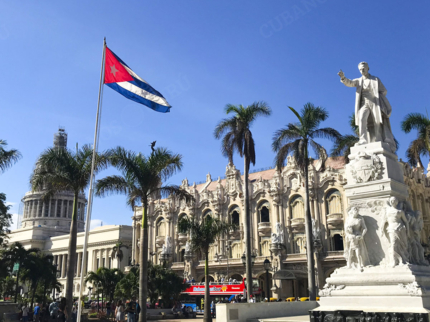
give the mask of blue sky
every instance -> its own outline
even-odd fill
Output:
[[[368,61],[371,73],[379,77],[388,90],[387,97],[393,107],[391,122],[394,134],[400,143],[399,157],[403,158],[408,144],[415,136],[415,132],[407,135],[400,131],[400,122],[408,112],[426,113],[429,100],[429,19],[430,2],[421,2],[364,0],[359,2],[327,0],[255,1],[146,1],[128,0],[119,2],[94,0],[90,1],[0,1],[0,68],[2,79],[0,90],[0,109],[2,117],[0,137],[22,152],[23,159],[0,177],[0,189],[13,205],[12,212],[17,213],[19,201],[29,189],[29,177],[39,154],[51,144],[59,125],[65,127],[69,137],[69,147],[92,142],[93,138],[103,38],[107,38],[107,45],[138,74],[164,95],[173,108],[169,114],[158,113],[125,98],[106,87],[104,93],[100,146],[101,150],[120,145],[132,150],[149,154],[151,141],[183,155],[184,167],[182,172],[171,178],[170,183],[178,183],[186,176],[190,182],[203,180],[209,171],[214,179],[224,175],[227,160],[220,155],[220,142],[213,138],[213,128],[224,116],[223,108],[227,103],[247,105],[259,100],[265,100],[272,108],[272,117],[258,119],[253,126],[257,155],[256,168],[272,166],[274,155],[270,146],[273,132],[295,119],[286,106],[301,108],[307,101],[325,107],[331,116],[323,125],[334,127],[342,133],[349,133],[348,118],[353,111],[355,91],[340,84],[337,72],[341,68],[349,78],[360,77],[357,65],[360,61]],[[125,196],[95,198],[92,217],[107,224],[130,224],[132,212],[125,206]],[[235,164],[242,169],[242,160],[236,157]],[[100,177],[116,170],[106,170]],[[331,144],[322,141],[329,149]]]

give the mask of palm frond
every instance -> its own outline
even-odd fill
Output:
[[[420,132],[424,132],[426,127],[430,126],[430,119],[424,115],[420,113],[410,113],[405,116],[405,117],[401,124],[401,128],[405,133],[409,133],[411,130],[415,129]]]
[[[0,173],[3,172],[14,164],[22,158],[21,154],[18,150],[14,149],[8,150],[8,151],[4,148],[7,144],[8,143],[4,140],[0,140]]]

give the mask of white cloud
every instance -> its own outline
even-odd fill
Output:
[[[92,230],[97,227],[104,225],[103,221],[99,219],[92,219],[90,223],[90,230]]]
[[[17,229],[17,224],[19,216],[18,214],[12,214],[12,222],[10,226],[9,227],[10,230],[14,230]]]
[[[16,202],[6,202],[5,205],[8,206],[12,206],[16,205]]]

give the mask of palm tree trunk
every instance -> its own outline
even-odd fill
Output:
[[[248,180],[249,182],[248,173],[249,172],[248,165],[248,159],[245,154],[244,161],[244,189],[243,187],[245,205],[244,209],[245,229],[246,251],[246,278],[247,300],[248,303],[253,292],[252,283],[252,264],[251,257],[252,253],[251,240],[251,220],[249,212],[249,203]]]
[[[209,278],[208,257],[208,250],[205,250],[205,285],[204,306],[204,317],[203,322],[212,322],[210,303],[210,287]]]
[[[309,161],[308,157],[307,142],[305,144],[305,167],[304,171],[305,177],[305,227],[306,231],[307,251],[307,259],[308,279],[309,301],[315,301],[316,299],[315,271],[314,258],[314,252],[312,230],[312,222],[310,209],[309,202],[309,194],[308,171]]]
[[[37,284],[39,283],[36,282],[33,289],[31,301],[31,308],[33,308],[35,293],[37,288]]]
[[[140,245],[140,260],[139,283],[139,304],[141,308],[141,311],[139,315],[139,322],[147,322],[147,308],[146,303],[148,291],[147,288],[148,272],[148,224],[147,213],[148,209],[147,200],[143,200],[142,226],[142,231]]]
[[[19,280],[20,271],[21,267],[21,263],[19,263],[19,265],[16,278],[15,293],[15,295],[14,302],[17,303],[18,288]]]
[[[45,305],[46,299],[47,283],[45,281],[44,285],[43,296],[43,300],[42,307],[46,306]]]
[[[72,318],[73,294],[73,288],[74,272],[76,265],[76,255],[77,233],[77,214],[78,198],[78,194],[79,193],[75,192],[74,199],[72,219],[71,223],[70,232],[68,251],[67,273],[66,288],[66,302],[67,322],[72,322]]]

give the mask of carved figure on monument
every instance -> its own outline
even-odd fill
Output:
[[[185,246],[185,253],[191,253],[191,246],[189,241],[187,239]]]
[[[271,243],[273,244],[277,244],[278,242],[278,237],[276,233],[272,233],[271,236]]]
[[[346,259],[347,263],[347,267],[350,268],[355,265],[361,268],[369,264],[368,254],[366,245],[364,241],[364,236],[367,232],[367,228],[363,217],[359,213],[357,207],[352,207],[348,213],[348,217],[345,223],[345,251],[344,255]],[[355,260],[353,259],[355,254]]]
[[[281,223],[277,222],[276,225],[276,231],[278,242],[279,243],[284,243],[284,234]]]
[[[359,128],[359,134],[360,138],[358,144],[360,145],[372,142],[383,142],[388,143],[393,153],[396,151],[396,146],[391,129],[389,118],[393,109],[386,97],[387,91],[380,79],[369,74],[369,67],[366,62],[362,62],[357,66],[362,76],[353,80],[346,78],[341,69],[338,74],[343,84],[349,87],[356,87],[355,116],[355,123]]]
[[[409,224],[404,211],[399,209],[398,208],[399,200],[395,197],[391,197],[382,214],[382,219],[380,229],[380,234],[381,238],[385,234],[388,239],[390,244],[389,251],[389,263],[392,267],[409,262],[409,257],[408,240],[410,235]]]
[[[378,155],[374,154],[368,154],[364,151],[360,151],[350,163],[352,176],[357,183],[362,183],[372,181],[379,179],[382,174],[382,163]]]
[[[162,249],[161,253],[164,254],[171,254],[171,237],[167,236],[165,238],[165,242],[163,246],[162,245]]]

